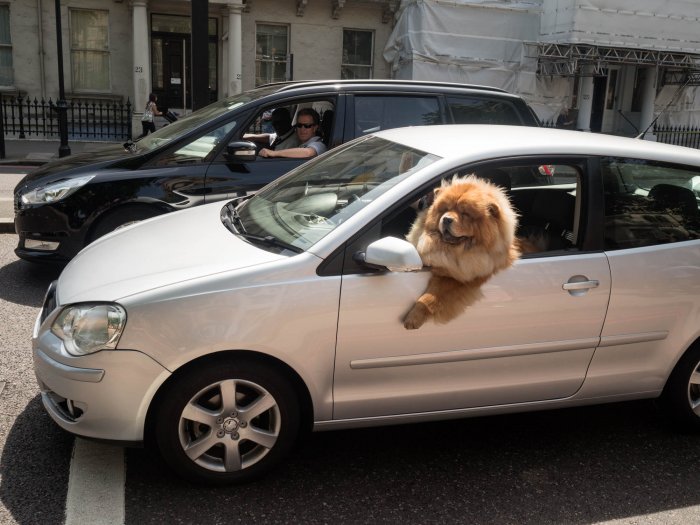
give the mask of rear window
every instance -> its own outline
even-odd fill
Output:
[[[491,124],[520,125],[522,122],[517,111],[511,102],[506,100],[500,100],[477,97],[468,97],[448,97],[447,102],[455,124]]]

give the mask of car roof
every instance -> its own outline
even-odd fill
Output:
[[[658,143],[646,140],[586,132],[522,126],[484,125],[439,125],[399,128],[378,132],[374,135],[445,158],[468,162],[493,158],[534,155],[553,155],[609,156],[626,157],[694,165],[700,165],[700,151],[695,149]]]
[[[358,88],[365,87],[376,88],[382,86],[395,89],[403,87],[416,87],[434,89],[446,88],[455,89],[465,89],[512,95],[505,90],[500,88],[489,86],[473,84],[467,84],[448,82],[443,82],[408,80],[382,79],[356,79],[336,80],[329,79],[325,80],[315,80],[283,82],[262,85],[258,87],[267,87],[278,86],[280,92],[299,88],[333,86],[337,86],[347,88]]]

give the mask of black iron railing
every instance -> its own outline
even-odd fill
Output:
[[[654,126],[654,134],[658,142],[677,145],[700,149],[700,129],[695,127],[687,126]]]
[[[96,101],[73,99],[67,102],[68,138],[72,140],[107,141],[121,141],[131,138],[131,104],[128,99],[126,103],[114,101]],[[18,96],[18,97],[0,97],[0,104],[2,111],[2,125],[5,138],[34,138],[55,139],[59,137],[58,116],[55,103],[51,98],[47,101]]]

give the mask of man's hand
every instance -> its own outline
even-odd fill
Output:
[[[259,152],[258,155],[262,157],[270,158],[274,158],[276,156],[274,150],[271,150],[266,148],[262,148]]]

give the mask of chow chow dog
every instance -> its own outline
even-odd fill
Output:
[[[404,328],[409,329],[419,329],[429,318],[438,323],[445,323],[453,319],[482,297],[481,286],[496,273],[511,266],[520,256],[519,243],[516,238],[517,216],[502,189],[473,175],[463,177],[453,177],[434,190],[432,205],[419,213],[406,237],[408,241],[416,246],[424,264],[431,267],[432,274],[425,292],[420,296],[404,319]]]

